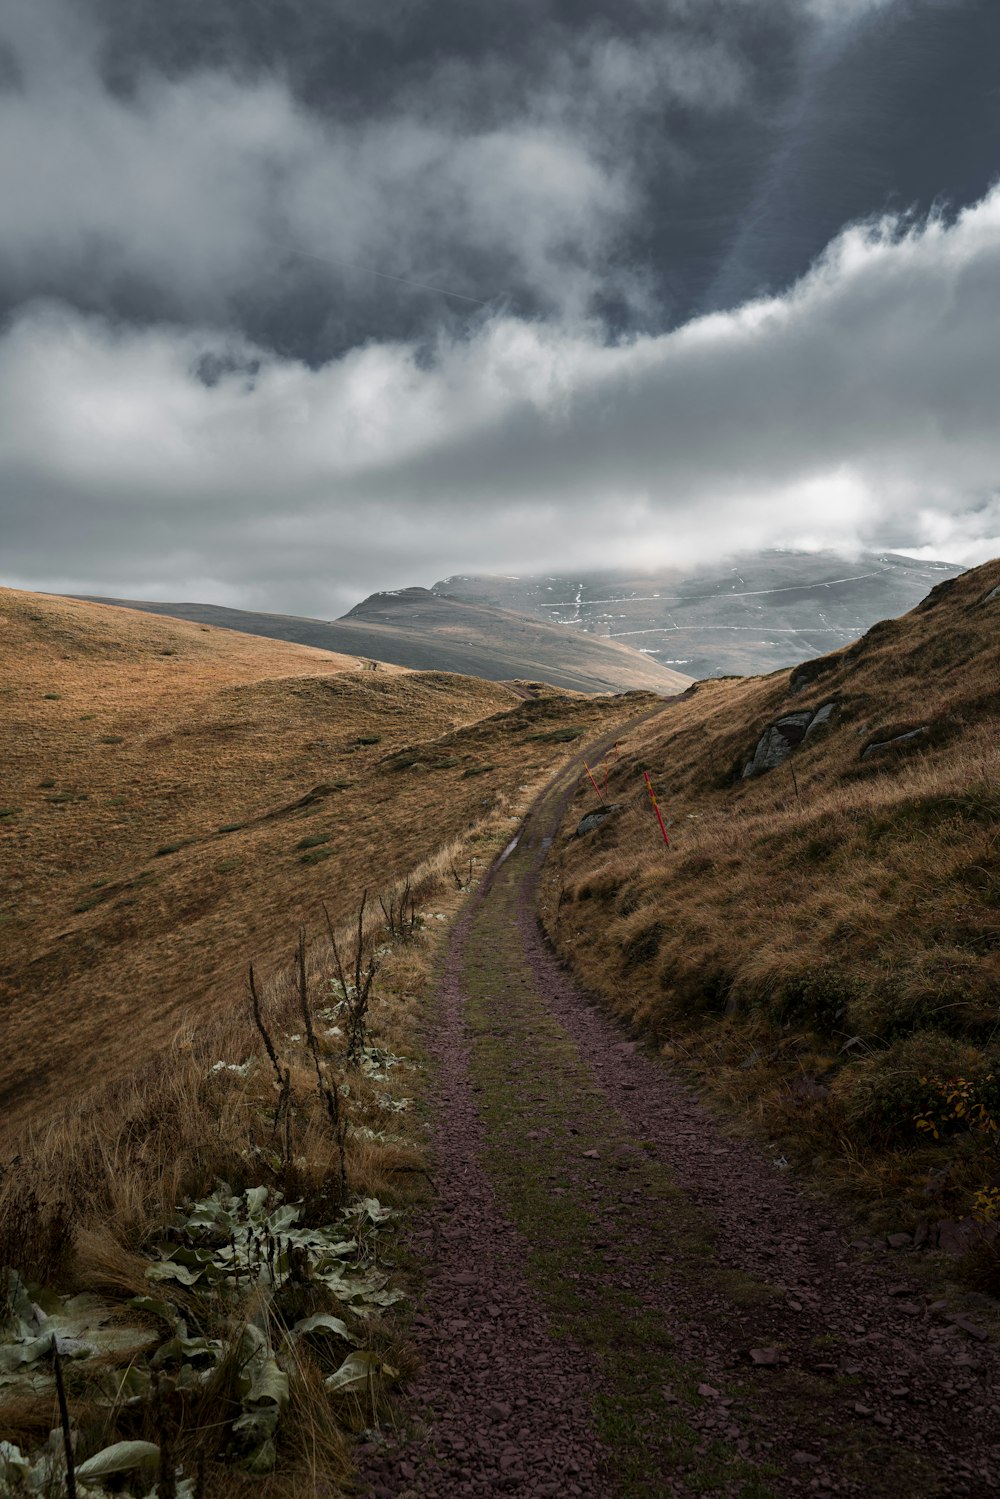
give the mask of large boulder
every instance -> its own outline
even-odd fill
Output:
[[[836,701],[830,701],[816,710],[805,710],[785,715],[764,731],[759,739],[752,758],[743,766],[742,779],[749,779],[765,773],[782,764],[788,757],[792,750],[817,729],[829,723],[837,707]]]

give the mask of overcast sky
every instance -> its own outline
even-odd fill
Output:
[[[970,564],[1000,551],[1000,5],[991,0],[325,0],[0,0],[0,581],[18,587],[192,600],[333,616],[369,592],[466,572],[568,571],[576,567],[710,561],[725,550],[776,545],[886,547]]]

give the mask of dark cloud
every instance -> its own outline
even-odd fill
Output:
[[[174,594],[326,612],[368,588],[467,570],[587,563],[677,548],[693,559],[729,541],[921,546],[968,561],[996,538],[997,198],[1000,11],[992,0],[519,0],[363,0],[89,0],[0,0],[0,310],[0,501],[9,581],[125,594]],[[881,230],[844,228],[892,214]]]

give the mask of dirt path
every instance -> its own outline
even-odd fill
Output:
[[[414,1426],[404,1444],[371,1449],[365,1469],[375,1495],[734,1495],[983,1496],[1000,1492],[996,1348],[916,1290],[903,1253],[879,1261],[851,1244],[852,1228],[810,1200],[754,1148],[723,1134],[695,1098],[657,1059],[648,1057],[570,984],[541,937],[533,909],[536,878],[576,770],[572,767],[537,804],[517,844],[494,870],[452,934],[435,1037],[435,1201],[417,1220],[412,1242],[429,1275],[414,1332],[424,1367],[408,1393]]]

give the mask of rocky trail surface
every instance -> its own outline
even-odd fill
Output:
[[[411,1245],[427,1279],[413,1332],[422,1367],[406,1393],[408,1419],[392,1441],[362,1447],[362,1475],[377,1499],[451,1495],[612,1496],[717,1494],[751,1499],[813,1493],[870,1496],[984,1496],[1000,1493],[999,1351],[984,1328],[922,1289],[902,1243],[874,1250],[849,1223],[809,1197],[753,1145],[725,1134],[683,1082],[574,987],[548,948],[535,917],[536,880],[579,769],[574,764],[537,803],[514,847],[499,861],[453,931],[432,1036],[435,1199],[414,1214]]]

